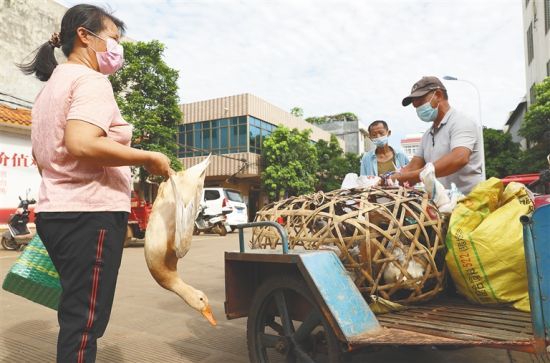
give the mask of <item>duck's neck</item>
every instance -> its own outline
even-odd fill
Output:
[[[179,277],[173,281],[170,287],[170,291],[171,290],[183,299],[186,303],[192,307],[193,307],[190,303],[190,297],[195,295],[197,294],[197,290],[191,286],[182,281]]]

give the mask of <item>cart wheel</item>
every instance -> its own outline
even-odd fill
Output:
[[[267,280],[259,287],[254,296],[249,312],[247,324],[247,340],[250,363],[284,362],[340,362],[344,359],[342,346],[312,297],[308,287],[300,278],[289,276],[279,276]],[[303,312],[304,320],[300,321],[295,320],[298,311]]]
[[[220,235],[220,236],[224,236],[227,235],[227,232],[224,225],[217,224],[213,229],[213,232]]]
[[[196,227],[194,227],[193,231],[193,235],[200,235],[200,230]]]
[[[9,250],[15,250],[19,247],[18,246],[15,240],[9,235],[9,237],[5,235],[4,234],[1,238],[1,244],[4,249]]]

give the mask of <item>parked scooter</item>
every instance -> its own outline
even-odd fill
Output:
[[[29,221],[29,206],[37,202],[33,199],[28,199],[28,191],[25,199],[19,198],[20,202],[15,213],[10,215],[8,222],[8,230],[3,233],[1,237],[1,244],[4,249],[9,250],[17,250],[15,249],[23,250],[30,241],[34,235],[30,231],[27,225]]]
[[[221,236],[225,236],[231,229],[227,221],[226,215],[233,211],[232,207],[224,207],[220,209],[216,208],[208,207],[204,204],[200,204],[195,223],[193,234],[197,235],[203,232],[210,232],[218,234]]]

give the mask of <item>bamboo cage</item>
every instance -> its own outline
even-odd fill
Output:
[[[437,295],[444,288],[445,265],[444,222],[442,216],[426,194],[413,189],[372,187],[368,189],[345,189],[288,198],[265,206],[256,214],[256,221],[276,221],[282,224],[289,234],[289,248],[312,250],[324,249],[333,250],[339,257],[362,294],[368,299],[373,295],[395,302],[406,304],[428,301]],[[251,248],[276,248],[280,243],[280,237],[272,227],[255,227],[252,234]]]

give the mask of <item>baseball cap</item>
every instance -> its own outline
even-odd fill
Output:
[[[408,106],[412,102],[413,98],[421,97],[432,91],[436,89],[440,89],[447,90],[443,84],[437,77],[431,76],[424,76],[417,82],[413,85],[411,90],[411,94],[406,97],[402,100],[402,106]]]

